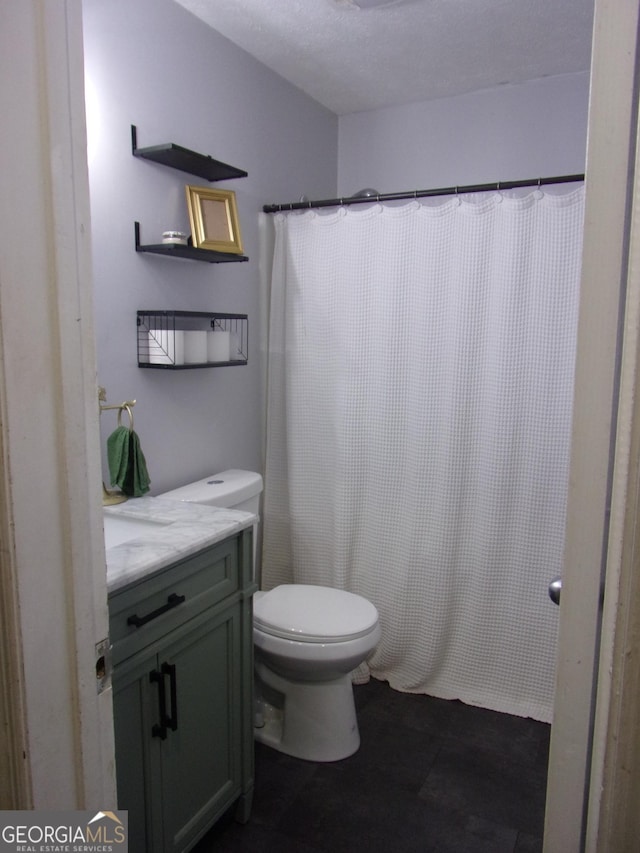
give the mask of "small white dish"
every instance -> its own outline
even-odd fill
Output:
[[[162,236],[162,240],[163,244],[168,244],[187,245],[187,236],[185,233],[177,231],[165,231]]]

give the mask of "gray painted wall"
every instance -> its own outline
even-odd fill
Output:
[[[582,173],[585,167],[589,81],[589,73],[543,78],[517,86],[505,86],[450,98],[343,116],[339,121],[339,162],[338,177],[339,195],[349,195],[370,186],[382,193]]]
[[[336,195],[338,119],[170,0],[83,0],[86,78],[88,91],[88,123],[98,375],[111,403],[136,398],[135,424],[148,465],[153,495],[230,466],[261,470],[262,446],[261,389],[264,359],[260,344],[260,301],[259,214],[263,204],[307,195],[324,197]],[[136,310],[164,309],[247,313],[249,317],[249,365],[173,371],[138,369],[136,355]],[[163,231],[174,227],[189,232],[184,186],[190,183],[235,190],[247,263],[215,265],[135,253],[133,221],[141,221],[142,242],[159,242]],[[171,141],[247,170],[248,178],[211,184],[202,179],[132,157],[129,126],[137,125],[140,147]],[[104,412],[101,418],[102,446],[116,425],[116,412]]]

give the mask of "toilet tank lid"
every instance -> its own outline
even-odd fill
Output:
[[[262,477],[259,473],[237,469],[231,469],[209,476],[163,494],[162,497],[228,508],[247,500],[260,494],[263,487]]]

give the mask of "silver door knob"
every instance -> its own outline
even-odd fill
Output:
[[[562,578],[558,577],[551,581],[549,585],[548,591],[550,599],[555,604],[559,606],[562,587]]]

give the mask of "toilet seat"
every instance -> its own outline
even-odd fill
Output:
[[[284,584],[254,598],[254,628],[272,636],[306,643],[339,643],[363,637],[376,628],[379,614],[373,604],[359,595],[328,587],[300,584]]]

